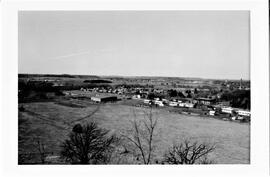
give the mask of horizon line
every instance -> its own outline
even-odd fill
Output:
[[[199,77],[177,76],[161,76],[139,75],[132,75],[134,76],[128,75],[102,75],[86,74],[73,74],[61,73],[63,74],[55,73],[24,73],[17,73],[20,74],[25,74],[42,75],[63,75],[80,76],[92,76],[109,77],[121,77],[125,78],[140,77],[155,77],[172,78],[188,78],[193,79],[210,80],[237,80],[250,81],[250,79],[247,79],[239,77],[239,79],[235,79],[221,78],[213,78]]]

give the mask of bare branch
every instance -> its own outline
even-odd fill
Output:
[[[130,142],[134,144],[137,149],[138,149],[143,160],[144,165],[145,164],[147,164],[151,163],[153,150],[153,140],[154,130],[157,124],[157,119],[153,120],[152,111],[151,109],[149,114],[144,111],[144,115],[143,113],[144,118],[142,121],[142,126],[139,121],[134,120],[132,124],[132,133],[133,131],[132,137],[125,136]],[[133,109],[133,114],[136,119],[137,119],[135,111]]]
[[[164,161],[167,163],[172,164],[190,164],[201,163],[206,164],[212,162],[207,159],[207,155],[213,151],[214,151],[215,147],[214,145],[210,145],[206,143],[202,143],[200,144],[196,141],[193,143],[192,144],[189,140],[185,140],[184,142],[179,145],[174,145],[165,155]]]

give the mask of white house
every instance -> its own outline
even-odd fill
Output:
[[[159,106],[164,106],[163,102],[161,101],[157,101],[157,99],[154,103]]]
[[[146,99],[144,99],[144,103],[147,104],[151,103],[150,102],[150,100]]]
[[[211,110],[209,111],[209,115],[214,116],[215,115],[215,111]]]
[[[133,95],[133,97],[131,98],[136,99],[140,99],[142,97],[139,95]]]
[[[232,114],[233,108],[229,107],[224,107],[220,110],[224,113]]]
[[[185,107],[192,108],[194,107],[194,104],[192,103],[185,103]]]
[[[185,107],[185,103],[178,103],[178,106],[181,107]]]
[[[250,115],[250,111],[242,110],[238,110],[236,111],[238,115],[243,116],[245,116],[250,117],[251,113]]]
[[[169,102],[169,106],[177,107],[175,106],[177,106],[177,102]]]

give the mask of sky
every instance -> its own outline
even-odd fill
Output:
[[[194,77],[214,79],[250,79],[250,46],[249,11],[20,11],[18,15],[18,65],[19,73],[52,74],[66,74],[132,76],[155,76],[178,77]]]

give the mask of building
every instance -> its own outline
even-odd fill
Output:
[[[169,100],[165,99],[162,99],[163,104],[169,104]]]
[[[193,108],[194,106],[194,104],[192,103],[185,102],[181,102],[179,103],[178,104],[179,108],[180,107]]]
[[[159,101],[157,100],[153,102],[155,103],[155,104],[159,106],[162,106],[163,108],[164,105],[162,101]]]
[[[178,105],[177,102],[169,102],[169,106],[173,106],[174,107]]]
[[[250,117],[251,113],[250,115],[250,111],[242,110],[238,110],[236,111],[239,116],[243,116]]]
[[[133,94],[132,99],[141,99],[141,97],[138,93],[138,95],[134,95]]]
[[[194,101],[194,103],[199,103],[205,105],[209,105],[214,104],[216,100],[211,98],[196,98]]]
[[[194,104],[192,103],[185,103],[185,107],[192,108],[194,107]]]
[[[95,97],[91,97],[91,100],[98,103],[112,102],[117,101],[117,97],[115,96],[93,96]]]
[[[185,107],[185,103],[181,102],[177,104],[179,105],[177,106],[181,107]]]
[[[231,107],[223,107],[222,109],[221,107],[221,112],[225,113],[232,114],[233,110],[235,110]]]
[[[209,115],[214,116],[215,116],[215,111],[211,110],[209,111]]]
[[[219,106],[218,105],[222,107],[230,107],[230,101],[222,101],[220,102],[219,102],[215,105]]]
[[[146,99],[144,99],[144,103],[146,104],[150,104],[152,102],[150,100]]]

